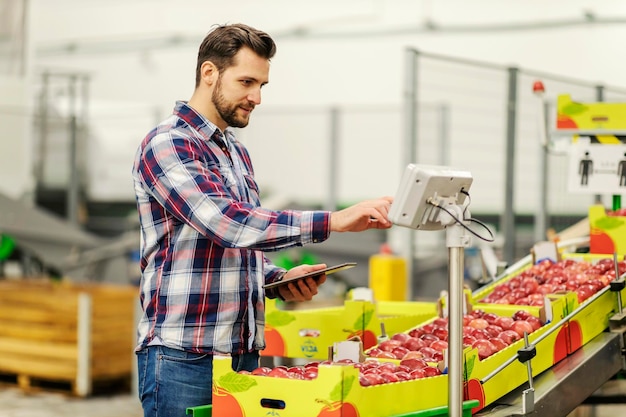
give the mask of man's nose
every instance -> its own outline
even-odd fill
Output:
[[[260,89],[256,89],[254,90],[248,94],[248,100],[256,105],[259,105],[261,102],[261,91]]]

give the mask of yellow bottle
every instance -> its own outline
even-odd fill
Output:
[[[406,301],[407,277],[407,272],[406,263],[403,258],[393,254],[388,244],[383,244],[379,253],[371,256],[369,260],[369,288],[373,290],[374,299],[378,301]]]

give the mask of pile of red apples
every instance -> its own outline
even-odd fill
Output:
[[[476,348],[480,359],[484,359],[505,348],[523,337],[525,333],[530,334],[540,328],[543,324],[541,320],[524,310],[519,310],[510,317],[498,315],[494,313],[487,313],[482,310],[475,310],[463,316],[463,346]],[[422,360],[428,363],[439,362],[443,360],[445,351],[448,347],[448,318],[437,318],[422,326],[405,333],[397,333],[366,352],[368,356],[376,358],[399,359],[404,362],[411,360]]]
[[[613,260],[608,258],[597,261],[594,265],[588,262],[570,259],[553,262],[549,260],[543,260],[502,283],[495,286],[491,292],[478,302],[485,303],[540,306],[544,304],[545,295],[563,292],[572,291],[576,292],[579,303],[583,302],[608,285],[616,276],[615,264]],[[619,276],[626,272],[626,261],[618,261]]]
[[[319,365],[334,365],[353,366],[359,370],[359,379],[360,385],[365,386],[377,385],[394,382],[413,380],[442,374],[439,368],[430,364],[423,360],[413,359],[396,363],[388,361],[381,361],[369,358],[362,362],[355,362],[349,359],[343,359],[333,362],[328,360],[322,361],[312,361],[303,365],[291,366],[290,367],[281,365],[271,368],[262,366],[252,371],[240,371],[237,373],[272,377],[305,380],[311,380],[317,378]]]

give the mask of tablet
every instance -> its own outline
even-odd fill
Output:
[[[285,279],[281,281],[275,282],[268,284],[264,285],[265,289],[275,288],[289,283],[309,277],[313,277],[318,276],[324,274],[328,275],[337,272],[351,268],[356,266],[356,262],[348,262],[328,267],[301,275]]]

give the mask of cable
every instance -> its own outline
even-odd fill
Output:
[[[461,193],[466,195],[468,198],[468,203],[464,206],[463,213],[463,217],[462,221],[458,218],[446,208],[438,203],[434,203],[431,199],[428,199],[428,203],[444,211],[454,219],[456,223],[460,225],[473,235],[478,238],[486,242],[494,242],[495,239],[492,231],[482,222],[476,219],[472,218],[466,218],[465,215],[467,211],[467,208],[471,202],[471,198],[468,192],[461,188]],[[480,235],[474,231],[464,224],[464,221],[469,221],[480,225],[489,233],[489,237],[485,237]]]

